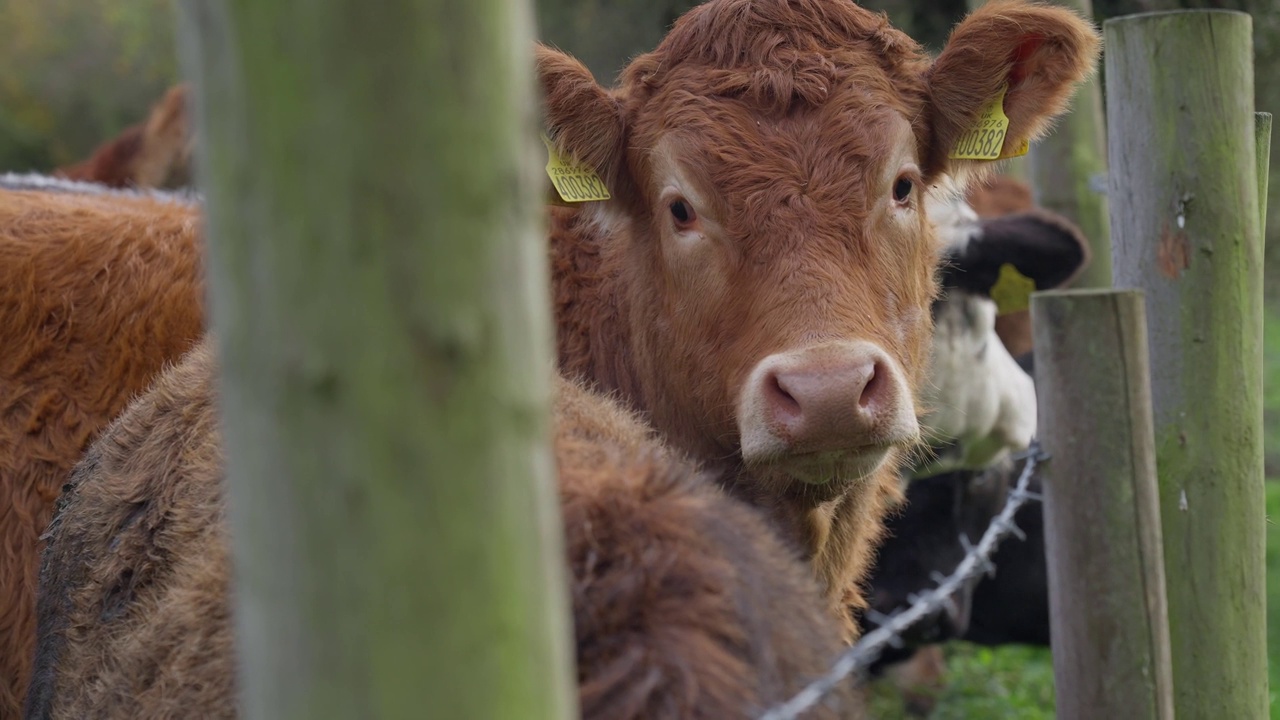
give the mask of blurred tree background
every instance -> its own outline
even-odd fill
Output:
[[[0,27],[4,35],[0,50],[0,168],[13,171],[46,170],[78,160],[125,127],[143,120],[149,108],[178,77],[171,0],[3,0],[0,4]]]

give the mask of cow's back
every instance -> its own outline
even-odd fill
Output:
[[[169,362],[180,356],[199,336],[203,322],[200,257],[197,241],[198,210],[194,206],[146,197],[0,190],[0,387],[0,477],[5,479],[0,505],[0,621],[0,717],[16,716],[24,692],[34,645],[34,607],[40,534],[47,524],[60,487],[92,438]]]
[[[620,406],[567,382],[557,391],[555,447],[568,549],[583,715],[590,719],[742,717],[785,698],[824,671],[839,649],[837,620],[825,614],[819,587],[795,552],[781,543],[758,512],[724,495]],[[113,422],[77,466],[51,526],[41,577],[37,668],[28,701],[28,718],[234,716],[234,663],[229,598],[230,569],[215,393],[216,367],[209,344],[201,344]],[[837,692],[840,710],[814,717],[851,717],[856,709],[848,687]]]

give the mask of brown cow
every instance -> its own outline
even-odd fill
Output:
[[[151,110],[146,121],[127,128],[116,137],[97,148],[89,158],[77,164],[57,169],[54,174],[70,180],[99,183],[111,187],[158,187],[187,184],[192,153],[192,144],[188,105],[189,86],[181,84],[169,89]]]
[[[922,201],[948,174],[962,187],[984,164],[948,159],[959,139],[1007,84],[1004,105],[1010,139],[1036,138],[1065,107],[1074,85],[1092,70],[1099,44],[1095,28],[1067,10],[1018,2],[991,2],[959,24],[935,62],[881,16],[843,0],[712,0],[682,16],[656,50],[632,61],[613,90],[598,87],[583,64],[547,48],[538,50],[538,69],[546,97],[546,124],[559,152],[596,171],[615,199],[552,212],[553,269],[561,367],[625,398],[675,446],[704,462],[740,497],[767,510],[793,541],[807,550],[832,603],[864,604],[857,586],[879,532],[885,502],[897,494],[897,466],[919,439],[917,392],[926,366],[937,247]]]
[[[97,432],[121,411],[130,398],[147,387],[161,367],[189,349],[202,333],[202,263],[196,236],[199,208],[183,201],[123,193],[99,194],[0,191],[0,356],[0,474],[5,492],[0,497],[0,686],[0,717],[17,717],[35,644],[35,602],[40,532],[47,526],[54,502],[67,474]]]
[[[664,448],[636,418],[604,397],[564,382],[557,384],[555,447],[572,585],[580,699],[584,718],[746,718],[788,697],[828,667],[838,649],[836,619],[826,614],[813,576],[757,511],[723,494],[691,464]],[[217,420],[214,354],[205,342],[164,375],[95,442],[73,474],[48,534],[40,604],[40,649],[27,709],[27,718],[236,716],[235,669],[229,595],[230,564],[224,514],[221,446]],[[848,687],[835,696],[842,710],[822,709],[815,717],[849,717],[856,709]]]

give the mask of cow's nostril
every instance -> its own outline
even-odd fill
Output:
[[[886,392],[887,371],[876,361],[871,367],[859,397],[858,405],[861,410],[871,410],[880,405]]]
[[[775,373],[769,373],[765,380],[764,389],[770,403],[776,411],[790,417],[795,417],[801,414],[802,408],[799,402],[787,388],[779,374]]]

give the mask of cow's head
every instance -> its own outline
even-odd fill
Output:
[[[899,449],[919,441],[917,392],[927,371],[938,246],[923,204],[929,187],[944,176],[966,178],[989,163],[950,160],[952,149],[1004,86],[1010,141],[1036,138],[1066,106],[1072,87],[1092,69],[1099,42],[1092,26],[1066,10],[1012,2],[993,2],[961,22],[937,60],[929,61],[918,45],[879,16],[846,0],[712,0],[682,16],[656,50],[632,61],[615,89],[602,89],[580,63],[554,50],[538,48],[538,67],[546,104],[546,128],[561,152],[596,170],[615,198],[589,210],[623,248],[633,358],[643,404],[663,434],[700,457],[737,457],[762,473],[804,480],[812,493],[832,479],[858,480],[880,467]]]
[[[966,202],[954,198],[931,203],[931,214],[945,250],[941,294],[932,307],[935,324],[928,380],[924,388],[925,436],[934,449],[916,475],[924,475],[961,468],[984,468],[1011,450],[1024,449],[1035,434],[1037,408],[1033,381],[1002,343],[996,331],[997,303],[992,299],[993,291],[1002,281],[1002,268],[1008,264],[1022,279],[1034,282],[1021,288],[1023,302],[1028,291],[1057,288],[1072,279],[1089,261],[1088,245],[1078,228],[1065,218],[1039,209],[981,221]]]

